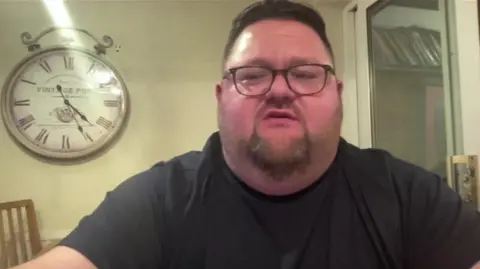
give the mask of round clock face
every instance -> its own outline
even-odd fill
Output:
[[[47,157],[68,159],[81,157],[95,152],[110,142],[123,126],[128,104],[125,83],[110,64],[93,53],[79,49],[67,48],[52,48],[38,53],[21,62],[6,81],[2,94],[2,113],[4,122],[8,129],[19,142],[36,153]]]

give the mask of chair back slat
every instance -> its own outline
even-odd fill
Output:
[[[31,259],[41,250],[41,243],[34,205],[32,200],[22,200],[20,201],[8,202],[0,203],[0,269],[12,267],[25,262]]]
[[[12,215],[13,208],[10,208],[5,210],[7,214],[8,226],[8,231],[6,231],[6,233],[8,236],[8,241],[12,242],[14,243],[16,249],[17,239],[17,233],[15,230],[14,226],[14,222],[13,213]],[[11,256],[12,262],[15,264],[19,264],[19,260],[18,253],[17,251],[14,251]]]
[[[18,226],[19,227],[18,232],[18,239],[20,244],[19,246],[20,248],[21,258],[23,261],[27,261],[29,256],[28,251],[26,240],[26,229],[28,230],[28,224],[26,228],[25,230],[26,223],[22,221],[19,221]],[[27,217],[26,216],[24,217],[22,216],[27,214],[23,214],[24,208],[17,208],[16,212],[17,214],[17,220],[22,220]]]

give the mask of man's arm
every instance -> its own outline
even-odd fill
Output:
[[[58,246],[38,258],[19,266],[14,269],[41,269],[45,268],[52,269],[102,269],[159,268],[161,257],[161,232],[163,226],[162,193],[162,176],[159,171],[163,168],[157,167],[136,176],[122,183],[113,191],[107,194],[106,198],[92,214],[84,218],[73,232],[60,242]]]
[[[402,215],[404,227],[404,244],[408,268],[417,269],[480,269],[479,265],[474,266],[480,261],[480,214],[472,207],[464,203],[461,199],[439,176],[395,159],[393,166],[394,176],[400,187]]]
[[[84,256],[80,253],[73,249],[63,246],[59,246],[54,248],[50,251],[43,255],[37,258],[12,269],[38,269],[42,268],[55,269],[62,269],[66,268],[73,269],[97,269],[97,267]]]

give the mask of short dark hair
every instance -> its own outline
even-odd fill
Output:
[[[245,28],[257,22],[269,19],[292,20],[302,23],[312,28],[318,35],[323,42],[333,61],[334,56],[332,47],[327,37],[326,30],[326,26],[324,21],[320,14],[312,7],[305,4],[292,2],[287,0],[263,0],[250,5],[247,7],[234,18],[224,51],[223,60],[226,61],[230,55],[232,49],[238,37]]]

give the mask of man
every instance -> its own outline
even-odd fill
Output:
[[[18,268],[81,269],[164,268],[249,269],[380,268],[460,269],[472,268],[480,258],[480,214],[466,205],[438,176],[399,160],[380,150],[360,150],[340,138],[342,115],[342,83],[334,73],[332,48],[326,36],[324,21],[314,10],[301,4],[284,1],[264,2],[250,5],[235,19],[225,50],[224,75],[216,87],[219,131],[211,136],[202,152],[191,152],[162,163],[126,181],[116,188],[92,214],[81,221],[78,227],[57,247],[43,256]]]

